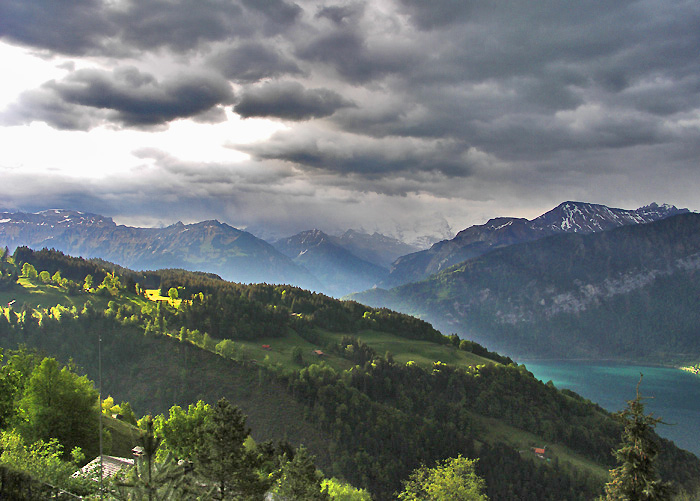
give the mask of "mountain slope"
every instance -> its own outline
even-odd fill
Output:
[[[388,291],[379,289],[355,295],[353,299],[375,306],[383,306],[418,315],[445,332],[456,332],[476,340],[492,349],[518,356],[641,359],[658,361],[693,360],[700,356],[700,338],[697,327],[700,323],[700,214],[689,213],[642,225],[631,225],[604,232],[558,235],[523,244],[501,248],[448,269],[423,282],[405,285]]]
[[[34,214],[20,213],[0,213],[0,244],[12,248],[23,245],[35,248],[54,248],[70,254],[101,258],[133,269],[179,268],[216,273],[229,280],[244,282],[290,283],[310,288],[318,287],[318,282],[308,272],[277,251],[269,244],[248,233],[216,221],[209,221],[186,225],[179,223],[163,228],[140,228],[116,225],[111,218],[82,212],[63,210],[50,210]]]
[[[358,257],[337,243],[336,239],[318,230],[310,230],[273,243],[274,247],[282,253],[291,258],[299,265],[304,267],[317,277],[321,283],[321,289],[325,292],[338,297],[360,290],[370,288],[380,281],[387,273],[386,269],[364,260]]]
[[[520,218],[497,218],[489,220],[486,224],[473,226],[458,233],[454,239],[436,243],[429,249],[401,257],[393,263],[388,277],[381,285],[386,288],[418,281],[458,263],[484,254],[494,249],[520,243],[531,241],[560,233],[589,233],[608,230],[627,225],[648,223],[682,213],[688,213],[688,209],[678,209],[672,206],[652,204],[636,210],[613,209],[602,205],[577,202],[565,202],[550,211],[532,220]]]
[[[165,271],[160,281],[177,276],[184,290],[192,292],[191,300],[155,303],[117,284],[127,282],[127,276],[109,286],[69,293],[67,278],[46,282],[27,272],[10,290],[0,291],[0,305],[12,298],[28,302],[16,311],[12,305],[0,306],[0,346],[7,349],[23,344],[83,366],[93,379],[98,375],[96,332],[101,332],[103,388],[117,400],[130,400],[139,411],[162,412],[175,403],[184,406],[201,398],[211,403],[224,395],[251,416],[257,441],[284,438],[303,443],[316,455],[326,474],[340,476],[373,492],[375,500],[394,499],[403,479],[416,467],[459,454],[479,459],[479,472],[486,480],[490,499],[584,500],[596,497],[613,459],[609,452],[619,440],[620,426],[606,411],[574,394],[540,382],[521,365],[494,363],[479,357],[457,358],[450,365],[431,359],[422,362],[394,360],[390,353],[383,356],[357,338],[379,334],[402,339],[408,351],[420,345],[420,353],[442,357],[447,353],[470,354],[457,339],[444,337],[423,321],[385,310],[374,310],[353,302],[343,302],[288,286],[231,284],[200,275]],[[24,261],[48,269],[62,264],[62,276],[83,284],[84,273],[96,264],[46,251],[39,253],[24,248],[9,262],[0,259],[2,274],[15,276]],[[699,460],[662,439],[658,466],[663,478],[688,486],[700,475]],[[539,461],[529,450],[546,442],[550,461]],[[325,363],[312,352],[309,345],[323,346]],[[297,362],[293,347],[302,347],[304,360]],[[51,297],[66,307],[52,306]]]

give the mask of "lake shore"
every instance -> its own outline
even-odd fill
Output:
[[[700,377],[700,364],[689,366],[683,366],[676,363],[664,362],[654,362],[646,360],[636,360],[632,359],[624,360],[613,358],[560,358],[555,357],[551,358],[517,358],[510,357],[519,365],[523,365],[527,366],[527,362],[534,363],[538,363],[543,362],[550,363],[563,363],[568,362],[592,364],[596,363],[607,364],[614,364],[634,366],[639,365],[650,367],[666,368],[675,369],[691,373]]]
[[[544,382],[551,380],[558,389],[566,388],[598,404],[610,412],[616,412],[623,409],[627,401],[634,397],[640,373],[644,374],[641,393],[650,399],[646,401],[646,412],[663,418],[665,423],[672,423],[672,426],[659,426],[657,432],[663,437],[672,440],[678,445],[700,457],[700,401],[693,396],[700,394],[700,380],[696,374],[680,370],[679,364],[674,366],[643,364],[613,360],[549,360],[533,359],[519,361],[538,379]]]

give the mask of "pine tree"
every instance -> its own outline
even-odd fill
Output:
[[[203,447],[198,451],[195,463],[196,469],[203,477],[215,483],[218,491],[215,498],[220,500],[229,499],[261,499],[268,487],[267,483],[260,478],[255,467],[255,457],[244,448],[244,442],[250,433],[250,429],[246,427],[246,416],[236,407],[229,403],[226,399],[222,398],[217,403],[213,410],[212,416],[205,426]]]
[[[642,374],[636,389],[636,398],[629,401],[626,409],[616,414],[617,418],[622,421],[624,427],[620,448],[616,450],[614,454],[619,463],[618,467],[610,471],[610,480],[605,486],[605,494],[602,499],[606,501],[662,501],[671,499],[671,490],[669,484],[659,479],[654,466],[654,461],[658,453],[658,446],[653,437],[653,431],[656,425],[663,421],[652,414],[644,415],[644,405],[639,389],[642,379]]]
[[[322,476],[317,471],[312,457],[302,445],[296,452],[291,460],[285,460],[281,468],[275,491],[282,499],[316,501],[326,501],[330,499],[326,489],[321,487]]]
[[[156,455],[161,443],[161,438],[155,436],[153,422],[149,415],[145,421],[146,429],[138,440],[142,449],[142,454],[136,461],[135,467],[130,470],[124,477],[118,477],[114,480],[111,495],[118,500],[131,501],[169,501],[175,499],[210,499],[211,492],[197,482],[195,478],[187,474],[186,466],[176,463],[172,455],[168,454],[160,461],[156,461]]]

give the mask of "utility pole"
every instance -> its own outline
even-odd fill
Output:
[[[98,335],[98,370],[99,378],[98,376],[99,386],[98,392],[99,406],[98,410],[99,422],[99,446],[100,468],[100,500],[104,499],[103,472],[103,440],[102,405],[101,399],[102,379],[101,347],[101,332]]]

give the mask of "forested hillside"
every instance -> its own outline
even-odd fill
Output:
[[[697,335],[700,315],[700,214],[683,214],[653,223],[635,225],[587,235],[560,235],[496,250],[448,269],[422,282],[410,284],[387,291],[378,289],[351,296],[358,301],[419,315],[443,330],[475,339],[493,349],[521,356],[636,359],[658,362],[697,361],[700,356],[700,339]]]
[[[140,274],[110,270],[105,263],[72,258],[55,252],[19,249],[11,259],[2,255],[3,292],[1,290],[0,344],[4,349],[35,348],[64,362],[71,360],[93,380],[97,380],[98,348],[101,339],[103,393],[130,403],[137,415],[166,412],[175,403],[183,408],[200,400],[213,404],[223,396],[247,413],[255,441],[289,441],[293,446],[306,445],[326,476],[335,476],[369,490],[377,500],[392,499],[412,471],[421,465],[459,456],[478,458],[476,470],[484,479],[489,500],[590,499],[601,493],[607,469],[615,465],[611,452],[619,441],[621,425],[600,407],[573,394],[539,382],[525,368],[470,341],[444,336],[424,321],[393,312],[340,301],[289,286],[231,284],[209,275],[169,271]],[[690,489],[700,474],[699,459],[656,437],[663,449],[658,464],[663,478]],[[532,448],[548,445],[545,461],[535,456]]]

